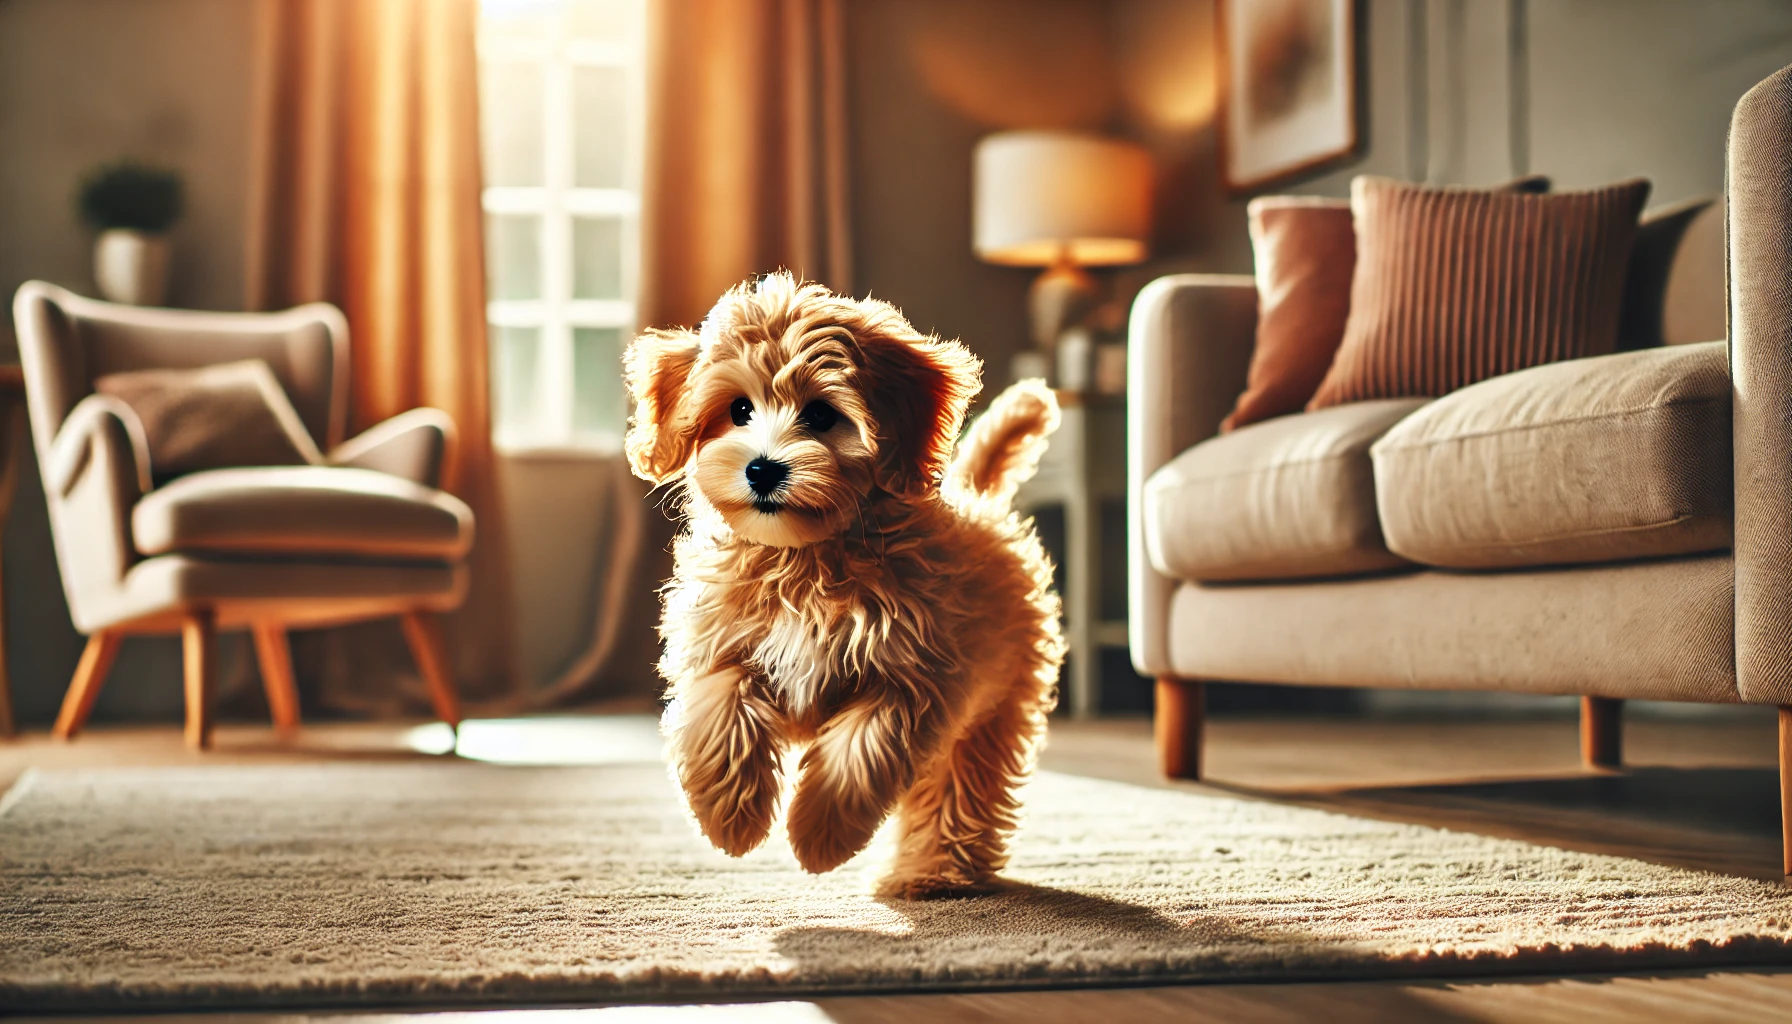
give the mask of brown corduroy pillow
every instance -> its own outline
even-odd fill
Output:
[[[1650,183],[1637,179],[1594,190],[1543,195],[1425,187],[1365,176],[1353,181],[1351,203],[1358,251],[1344,338],[1308,409],[1372,399],[1440,395],[1483,379],[1553,361],[1609,353],[1614,349],[1629,253]]]
[[[1321,384],[1343,339],[1357,251],[1349,199],[1270,195],[1253,200],[1247,207],[1258,295],[1258,323],[1246,388],[1220,428],[1222,432],[1262,420],[1301,411]],[[1535,174],[1494,187],[1501,191],[1546,193],[1551,180]]]

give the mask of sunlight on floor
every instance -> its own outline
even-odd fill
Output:
[[[834,1019],[812,1002],[783,1001],[758,1003],[634,1006],[580,1009],[504,1010],[395,1016],[390,1018],[356,1017],[357,1024],[386,1019],[414,1024],[678,1024],[685,1021],[726,1021],[747,1024],[828,1024]]]
[[[812,1002],[782,1001],[757,1003],[627,1006],[579,1009],[503,1010],[391,1016],[353,1016],[357,1024],[388,1020],[408,1024],[679,1024],[686,1021],[726,1021],[747,1024],[830,1024],[834,1018]]]
[[[645,715],[469,720],[461,724],[458,737],[445,723],[433,723],[406,730],[403,745],[416,752],[439,755],[453,753],[465,759],[508,765],[590,765],[661,761],[663,743],[653,718]]]

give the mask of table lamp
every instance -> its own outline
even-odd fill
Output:
[[[983,261],[1002,265],[1047,267],[1031,287],[1028,303],[1033,340],[1041,349],[1050,350],[1063,330],[1075,324],[1092,309],[1100,294],[1084,267],[1133,264],[1145,260],[1150,227],[1151,165],[1147,152],[1137,145],[1089,135],[1052,131],[1012,131],[986,136],[977,146],[974,161],[974,250]]]

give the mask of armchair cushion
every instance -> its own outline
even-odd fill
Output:
[[[322,463],[322,456],[267,363],[258,358],[197,368],[135,370],[96,377],[94,390],[128,405],[141,423],[147,445],[152,479],[158,484],[195,471],[252,466],[299,466]]]
[[[1343,576],[1407,565],[1384,546],[1377,516],[1369,447],[1398,421],[1423,405],[1423,399],[1395,399],[1358,403],[1258,422],[1192,447],[1150,476],[1143,489],[1144,537],[1154,569],[1165,576],[1200,582]]]
[[[465,555],[473,540],[473,514],[464,503],[444,492],[372,470],[329,467],[274,467],[215,470],[191,474],[143,496],[130,514],[135,548],[145,557],[168,553],[332,556],[357,559],[453,561]]]

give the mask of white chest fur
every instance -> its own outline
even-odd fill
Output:
[[[827,675],[829,657],[815,625],[788,611],[782,611],[774,618],[770,630],[754,651],[754,659],[765,674],[773,690],[780,695],[787,710],[794,715],[803,715],[817,704]]]

